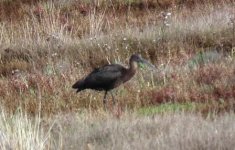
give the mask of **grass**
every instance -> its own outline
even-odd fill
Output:
[[[233,149],[234,145],[234,124],[235,122],[233,113],[227,113],[220,116],[212,114],[208,117],[203,117],[199,114],[182,112],[174,112],[176,113],[148,116],[140,116],[134,113],[125,112],[121,118],[115,118],[112,114],[108,114],[101,111],[95,112],[91,114],[85,112],[80,114],[74,113],[61,114],[50,119],[46,119],[39,116],[32,118],[20,111],[13,115],[8,116],[6,112],[2,111],[0,114],[1,139],[0,143],[1,149],[83,149],[164,149]]]
[[[47,126],[43,126],[43,121],[39,113],[37,117],[32,118],[27,115],[27,114],[22,112],[22,110],[18,110],[18,112],[13,115],[12,115],[7,114],[2,108],[0,115],[0,124],[1,128],[0,133],[0,140],[1,138],[0,145],[1,149],[5,150],[12,149],[47,149],[51,147],[57,148],[56,147],[60,148],[60,145],[56,145],[53,140],[51,136],[52,136],[52,128],[55,124],[55,122]]]
[[[139,114],[147,116],[151,115],[167,113],[171,113],[184,112],[192,112],[196,110],[196,109],[200,107],[200,104],[192,103],[164,103],[166,104],[162,104],[158,106],[147,107],[143,107],[136,111],[139,113]]]
[[[234,49],[235,45],[234,2],[229,0],[217,1],[204,0],[198,1],[178,1],[158,0],[158,2],[151,0],[128,1],[124,0],[114,1],[97,1],[93,3],[86,1],[55,1],[41,0],[37,1],[21,0],[13,1],[5,0],[0,2],[0,103],[2,107],[0,114],[0,143],[1,149],[72,149],[122,149],[232,149],[234,145],[234,122],[235,72]],[[113,109],[110,104],[108,113],[103,111],[103,92],[96,92],[89,90],[77,94],[70,88],[73,83],[87,74],[94,68],[110,63],[128,64],[129,56],[134,53],[139,53],[157,67],[157,72],[141,66],[134,78],[114,91],[118,103]],[[111,97],[107,98],[111,101]]]
[[[229,106],[234,96],[234,85],[227,83],[232,83],[234,74],[234,60],[232,53],[234,43],[233,30],[234,26],[231,24],[233,3],[224,3],[219,5],[208,3],[196,5],[192,8],[179,6],[170,10],[165,9],[163,15],[154,9],[149,9],[150,13],[146,11],[131,9],[128,15],[129,20],[127,24],[125,14],[117,12],[112,12],[116,17],[115,21],[108,11],[92,10],[85,16],[78,13],[79,8],[73,8],[70,4],[60,5],[46,1],[40,1],[39,5],[33,4],[30,8],[27,4],[22,6],[29,15],[22,14],[23,18],[16,23],[5,20],[0,23],[1,29],[1,56],[0,71],[1,75],[0,84],[4,88],[0,88],[2,104],[12,112],[20,105],[29,112],[33,114],[37,113],[38,100],[42,100],[43,112],[48,115],[63,111],[69,112],[89,107],[95,109],[102,108],[102,95],[94,92],[83,92],[76,96],[72,91],[71,84],[88,73],[94,68],[109,63],[128,63],[129,56],[133,53],[140,53],[158,67],[158,71],[149,73],[148,69],[141,69],[135,78],[121,88],[117,95],[121,107],[136,108],[158,104],[170,101],[179,102],[206,102],[212,104],[219,102],[222,98]],[[66,14],[64,8],[71,9],[73,14]],[[164,17],[168,12],[172,13],[168,17]],[[200,10],[205,9],[205,14]],[[38,13],[42,13],[38,18]]]

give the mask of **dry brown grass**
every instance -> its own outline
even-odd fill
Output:
[[[138,108],[143,106],[156,105],[166,102],[192,102],[207,103],[225,110],[233,108],[234,94],[234,58],[231,54],[234,44],[234,2],[225,1],[213,4],[209,1],[203,1],[191,5],[189,0],[180,5],[180,1],[176,1],[177,7],[161,8],[162,12],[155,8],[158,4],[154,4],[150,1],[126,4],[122,1],[111,4],[107,3],[94,4],[86,3],[81,3],[74,5],[75,1],[62,2],[41,1],[37,3],[29,3],[29,1],[5,1],[0,3],[15,8],[13,14],[6,15],[6,10],[1,11],[0,34],[0,75],[0,100],[7,110],[14,112],[20,105],[29,113],[36,114],[41,101],[43,113],[49,115],[63,112],[78,111],[83,108],[95,109],[102,109],[101,101],[103,94],[95,92],[83,92],[76,95],[71,88],[72,83],[91,71],[95,67],[112,62],[122,63],[128,63],[128,57],[133,53],[140,53],[158,66],[158,72],[149,73],[147,69],[141,70],[134,79],[120,88],[117,92],[117,98],[122,108]],[[143,9],[139,6],[152,7]],[[100,9],[108,6],[104,11]],[[165,16],[170,12],[171,16]],[[131,6],[129,10],[125,8]],[[221,107],[220,102],[224,102]]]
[[[39,113],[33,118],[24,113],[19,109],[17,113],[9,115],[9,114],[1,110],[0,117],[0,145],[1,149],[41,149],[69,149],[73,150],[78,149],[98,149],[161,149],[165,150],[172,149],[219,149],[233,149],[235,145],[234,146],[235,135],[233,131],[235,130],[235,122],[233,113],[226,113],[220,116],[213,114],[207,115],[205,118],[198,114],[184,113],[170,113],[162,115],[144,116],[140,116],[135,113],[124,112],[118,119],[113,112],[113,114],[109,114],[102,111],[73,113],[62,114],[49,118],[41,118]]]
[[[53,122],[49,124],[47,122],[47,126],[43,126],[43,121],[39,113],[33,118],[29,117],[27,114],[23,113],[21,109],[18,109],[17,113],[13,114],[15,115],[10,115],[1,109],[0,116],[0,147],[2,150],[17,149],[21,150],[30,149],[40,149],[40,150],[44,149],[59,148],[61,149],[61,146],[58,140],[58,144],[52,137],[51,130],[53,126],[54,128],[55,122]]]
[[[233,0],[202,0],[198,1],[186,0],[177,0],[173,1],[165,0],[150,0],[128,1],[124,0],[108,1],[101,0],[90,3],[86,1],[64,0],[53,1],[45,0],[2,0],[0,4],[0,103],[2,107],[0,114],[0,149],[132,149],[233,149],[235,137],[234,133],[235,87],[235,62],[234,58],[235,36],[234,8],[235,4]],[[104,92],[84,91],[77,94],[70,88],[73,83],[87,74],[94,68],[109,63],[115,63],[128,64],[128,57],[134,53],[139,53],[158,67],[157,71],[152,71],[144,67],[139,70],[135,77],[114,91],[118,102],[117,106],[113,107],[110,102],[108,111],[104,113],[102,101]]]
[[[186,114],[182,113],[180,114],[171,114],[160,116],[142,117],[125,114],[121,119],[114,119],[107,116],[103,119],[96,119],[88,117],[77,118],[76,115],[70,115],[60,118],[58,122],[61,123],[63,139],[63,148],[66,149],[118,149],[170,149],[222,149],[233,149],[235,136],[234,133],[234,116],[228,114],[218,117],[212,117],[213,119],[209,117],[206,119],[198,115]]]

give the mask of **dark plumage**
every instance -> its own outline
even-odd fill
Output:
[[[136,54],[132,55],[129,61],[129,68],[126,68],[118,64],[113,64],[102,66],[104,67],[94,69],[87,77],[76,82],[72,87],[72,88],[77,89],[77,93],[85,89],[91,89],[101,91],[105,91],[105,93],[103,101],[105,108],[106,106],[106,96],[108,92],[109,91],[115,88],[129,80],[133,77],[136,72],[138,65],[137,63],[146,63],[150,65],[147,61],[143,59],[140,55]],[[112,96],[113,103],[115,103],[113,95]]]

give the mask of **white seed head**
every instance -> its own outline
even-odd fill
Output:
[[[53,57],[57,56],[58,54],[57,53],[53,53],[52,56]]]
[[[169,27],[171,25],[168,23],[166,23],[165,26]]]
[[[165,15],[167,16],[171,16],[171,13],[169,12]]]

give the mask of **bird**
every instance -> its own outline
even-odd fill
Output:
[[[138,54],[132,54],[129,60],[129,67],[127,68],[119,64],[111,64],[105,65],[99,68],[95,68],[92,72],[82,79],[73,84],[71,88],[76,89],[76,93],[86,89],[90,89],[100,91],[105,91],[103,99],[104,108],[107,109],[106,102],[106,97],[109,91],[111,93],[112,97],[113,104],[117,103],[116,102],[113,95],[112,90],[117,87],[131,79],[135,74],[137,70],[138,66],[139,63],[143,63],[148,65],[151,67],[155,68],[156,67],[143,58]]]

